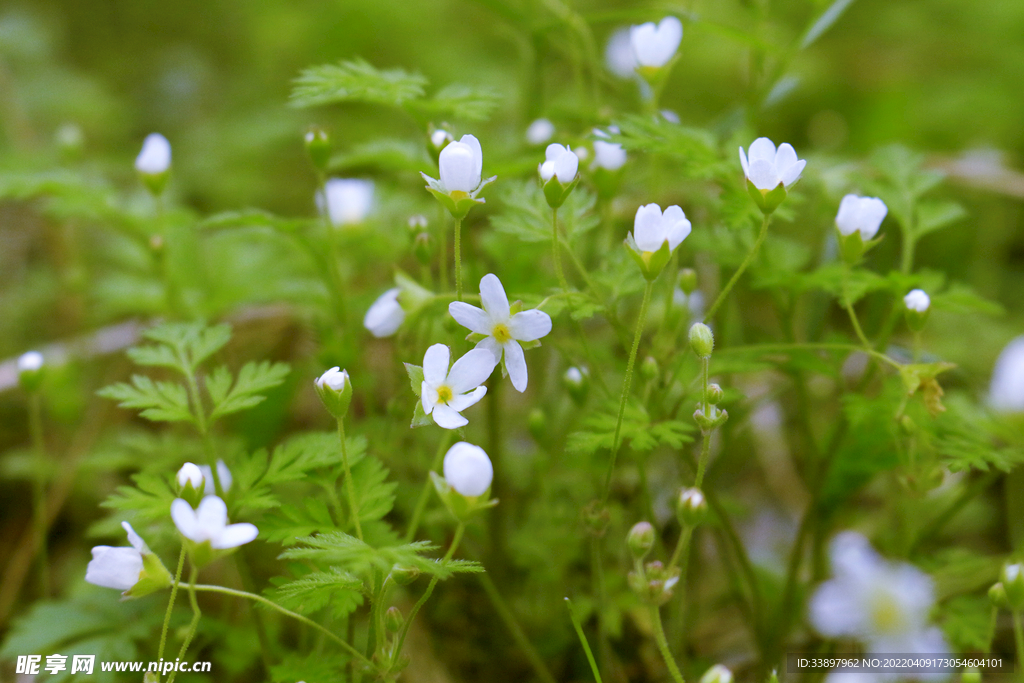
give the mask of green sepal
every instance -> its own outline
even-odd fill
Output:
[[[464,338],[469,342],[475,344],[487,338],[489,336],[480,333],[471,332]]]
[[[408,363],[404,363],[405,368],[410,381],[410,385],[414,394],[419,398],[421,396],[422,386],[424,379],[423,367]]]
[[[770,191],[762,190],[758,188],[747,178],[747,189],[749,194],[765,216],[772,214],[776,209],[787,197],[787,189],[781,182],[777,187]]]
[[[155,553],[142,553],[143,569],[136,584],[122,594],[123,599],[132,599],[141,597],[170,587],[173,581],[172,576]]]
[[[209,541],[205,541],[198,543],[188,538],[184,538],[184,543],[192,563],[198,569],[200,569],[227,552],[220,550],[214,550]]]
[[[542,343],[539,339],[538,340],[528,341],[520,341],[518,342],[524,351],[532,349],[541,347]]]
[[[656,93],[660,87],[667,78],[675,64],[679,60],[680,56],[678,51],[670,60],[660,67],[646,66],[637,66],[636,70],[647,82]]]
[[[414,407],[414,413],[410,424],[410,428],[414,428],[426,426],[434,423],[433,419],[425,413],[421,401],[417,400]]]
[[[631,233],[628,233],[624,245],[627,251],[639,267],[645,279],[652,283],[657,278],[670,260],[671,254],[667,239],[656,252],[642,252],[637,245]]]
[[[190,480],[186,482],[185,486],[181,488],[177,496],[187,501],[192,508],[197,508],[205,494],[205,474],[204,480],[199,489],[195,488]]]
[[[851,265],[857,264],[865,253],[882,241],[884,235],[865,243],[859,230],[847,235],[842,234],[836,226],[836,231],[841,253],[844,261]]]
[[[490,489],[480,496],[464,496],[453,489],[443,477],[432,471],[430,477],[435,489],[444,504],[457,520],[464,523],[469,521],[473,515],[483,510],[496,506],[498,503],[498,499],[489,499]]]
[[[456,220],[462,220],[474,206],[485,203],[485,200],[477,196],[484,187],[495,180],[496,176],[484,180],[470,193],[459,191],[447,192],[439,181],[421,173],[422,177],[427,181],[426,188]]]
[[[141,181],[154,196],[160,196],[163,192],[169,180],[170,174],[170,168],[160,173],[154,173],[138,172]]]
[[[353,390],[351,381],[346,381],[343,389],[338,392],[325,384],[322,387],[320,382],[314,382],[315,389],[325,407],[332,416],[339,420],[343,419],[346,415],[352,400]]]
[[[711,432],[726,422],[729,416],[727,411],[723,409],[719,409],[715,406],[709,406],[709,411],[710,415],[705,415],[700,407],[694,412],[693,417],[703,433]]]
[[[579,182],[581,174],[577,173],[573,180],[567,185],[563,185],[558,179],[556,175],[554,175],[542,185],[546,201],[551,208],[556,209],[560,207],[565,202],[569,195]]]

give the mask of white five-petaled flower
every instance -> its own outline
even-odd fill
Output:
[[[872,197],[863,197],[848,193],[841,201],[835,221],[840,233],[844,235],[850,235],[857,231],[861,233],[862,240],[866,242],[874,237],[877,233],[883,220],[887,214],[888,209],[884,202],[880,199]]]
[[[471,193],[481,184],[482,168],[482,151],[480,143],[475,136],[466,134],[458,141],[450,142],[441,152],[439,158],[440,181],[447,192],[459,191]]]
[[[395,334],[405,319],[405,313],[398,301],[398,297],[401,291],[399,288],[393,288],[388,290],[377,299],[368,310],[363,321],[364,326],[374,337],[381,338],[389,337]]]
[[[551,139],[555,132],[555,126],[551,121],[545,118],[539,118],[532,122],[527,129],[526,134],[527,142],[532,145],[539,145],[544,143]]]
[[[679,19],[673,16],[666,16],[656,25],[652,22],[632,26],[630,30],[630,40],[633,53],[639,66],[657,68],[663,66],[670,61],[677,51],[683,35],[683,26]]]
[[[817,630],[826,637],[852,637],[864,642],[871,652],[928,653],[939,654],[947,650],[939,630],[928,626],[928,615],[935,601],[931,579],[911,564],[887,562],[874,551],[865,537],[855,532],[843,532],[834,539],[829,550],[834,578],[820,585],[810,602],[810,620]]]
[[[489,350],[478,348],[471,350],[455,362],[449,370],[450,350],[445,344],[434,344],[426,351],[423,362],[423,380],[421,386],[421,402],[425,414],[432,416],[436,424],[447,429],[455,429],[469,423],[460,413],[475,404],[486,394],[487,388],[480,385],[489,377],[498,362]]]
[[[595,157],[591,165],[592,169],[602,168],[608,171],[616,171],[624,165],[627,159],[627,154],[620,144],[616,143],[608,142],[604,140],[595,140],[593,145],[594,147]],[[593,130],[594,135],[600,138],[608,138],[607,133],[598,129]],[[609,131],[617,134],[619,131],[616,127],[612,126]]]
[[[904,303],[907,309],[914,311],[918,313],[923,313],[927,311],[930,305],[930,298],[922,289],[913,289],[904,298]]]
[[[473,497],[482,495],[489,489],[493,479],[493,466],[485,451],[478,446],[465,442],[458,442],[447,451],[443,463],[443,475],[448,484],[457,492],[466,497]]]
[[[230,549],[250,542],[258,536],[258,529],[251,523],[239,523],[228,525],[227,507],[222,499],[214,495],[206,495],[194,511],[188,502],[180,498],[173,500],[171,507],[171,516],[177,528],[182,535],[196,543],[209,542],[212,549]]]
[[[670,252],[674,250],[691,232],[691,224],[680,207],[676,205],[669,206],[663,212],[658,204],[647,204],[639,207],[635,217],[633,237],[638,248],[643,252],[656,252],[667,240]]]
[[[26,372],[35,372],[41,369],[44,364],[44,358],[42,354],[37,351],[30,351],[23,354],[18,358],[17,367],[19,373]]]
[[[171,146],[167,139],[159,133],[152,133],[145,138],[142,148],[135,162],[135,167],[138,172],[153,175],[160,174],[166,171],[171,165]]]
[[[551,332],[552,324],[550,316],[542,311],[534,309],[511,314],[509,302],[503,286],[496,275],[488,274],[483,277],[480,283],[482,309],[463,302],[452,302],[449,306],[449,312],[455,320],[472,332],[486,336],[477,345],[476,349],[485,349],[493,355],[495,364],[504,358],[505,366],[514,387],[520,392],[526,391],[528,375],[524,352],[519,342],[533,342]]]
[[[126,591],[132,588],[139,580],[143,567],[142,555],[150,552],[149,548],[128,522],[124,521],[121,526],[126,532],[132,547],[97,546],[92,548],[92,558],[87,567],[85,580],[99,586]]]
[[[777,148],[770,139],[763,137],[755,140],[750,146],[748,155],[740,146],[739,155],[745,176],[758,190],[773,191],[781,182],[787,189],[798,180],[807,161],[798,159],[794,149],[790,144],[784,143]]]
[[[190,482],[194,489],[198,490],[203,483],[204,479],[204,474],[200,467],[191,462],[186,462],[178,471],[176,477],[179,486],[183,488]]]
[[[336,227],[359,224],[364,221],[372,208],[374,195],[374,184],[373,180],[333,178],[325,182],[323,197],[318,192],[317,203],[321,211],[325,211],[332,225]]]
[[[1009,413],[1024,412],[1024,336],[1019,336],[1008,343],[999,356],[994,367],[989,392],[988,403],[995,411]]]
[[[557,177],[558,182],[565,185],[573,181],[578,171],[579,157],[572,151],[570,147],[555,143],[551,143],[545,150],[545,161],[539,165],[538,169],[542,179],[545,183],[553,177]]]

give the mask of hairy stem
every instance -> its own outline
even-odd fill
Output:
[[[178,660],[183,659],[195,635],[201,614],[196,597],[196,581],[198,570],[193,566],[190,573],[190,579],[187,588],[189,595],[190,604],[192,608],[193,614],[186,636],[179,651]],[[176,676],[177,671],[172,671],[168,679],[167,683],[173,683]]]
[[[703,322],[707,323],[712,320],[715,314],[738,280],[757,254],[767,234],[768,226],[770,222],[771,214],[764,216],[760,230],[756,240],[752,248],[716,300],[705,316]]]
[[[669,648],[662,624],[659,608],[655,605],[649,605],[650,613],[656,641],[659,650],[661,655],[664,660],[675,683],[685,683],[684,679],[672,654]]]
[[[162,659],[166,642],[170,619],[175,601],[177,591],[179,586],[184,564],[186,552],[184,544],[183,544],[180,552],[176,571],[164,619],[158,648],[157,659]]]
[[[343,418],[337,418],[338,433],[341,445],[345,474],[346,491],[348,499],[350,514],[355,527],[357,537],[363,541],[363,537],[359,517],[359,511],[356,499],[353,480],[351,472],[350,463],[347,454],[347,449]]]

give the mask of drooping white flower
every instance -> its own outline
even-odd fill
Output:
[[[1011,341],[1000,354],[994,366],[989,392],[988,403],[995,411],[1009,413],[1024,412],[1024,336],[1019,336]]]
[[[677,51],[683,35],[683,26],[679,19],[673,16],[667,16],[656,25],[652,22],[634,26],[630,30],[630,40],[633,53],[639,66],[657,68],[663,66],[670,61]]]
[[[787,143],[780,145],[777,151],[774,144],[770,139],[764,137],[756,139],[750,146],[748,156],[740,146],[739,151],[740,160],[746,177],[758,190],[773,191],[781,182],[787,189],[798,180],[807,161],[798,159],[793,147]]]
[[[656,252],[667,240],[669,247],[672,252],[691,233],[691,224],[680,207],[676,205],[669,206],[663,213],[658,203],[639,206],[635,217],[633,237],[638,248],[643,252]]]
[[[161,174],[168,170],[171,164],[171,146],[167,139],[159,133],[152,133],[145,138],[142,148],[135,162],[135,167],[138,172],[153,175]]]
[[[486,274],[479,283],[483,310],[464,302],[452,302],[449,306],[449,312],[455,320],[472,332],[486,336],[477,344],[476,349],[485,349],[491,353],[496,364],[503,359],[514,388],[521,392],[525,391],[528,381],[528,373],[523,349],[519,342],[532,342],[544,337],[551,331],[552,323],[550,316],[542,311],[534,309],[511,314],[509,301],[500,280],[493,274]]]
[[[92,548],[92,558],[87,567],[85,580],[99,586],[126,591],[132,588],[139,581],[143,568],[143,554],[150,552],[149,548],[126,520],[121,526],[126,532],[132,547],[120,547],[98,546]]]
[[[497,363],[492,351],[480,348],[471,350],[455,362],[449,370],[450,350],[445,344],[435,344],[426,351],[423,363],[423,381],[421,385],[421,402],[425,415],[431,415],[437,425],[447,429],[455,429],[469,423],[460,413],[477,402],[486,394],[487,388],[480,385],[489,377]]]
[[[223,493],[229,491],[233,483],[233,478],[230,472],[223,460],[219,459],[216,464],[217,468],[217,474]],[[212,470],[209,465],[202,465],[198,467],[202,472],[204,479],[204,494],[208,496],[217,494],[216,493]]]
[[[912,565],[887,562],[874,551],[865,537],[855,532],[843,532],[834,539],[830,548],[831,565],[834,577],[820,585],[810,601],[810,619],[815,628],[826,637],[852,637],[865,643],[870,651],[907,653],[946,652],[946,647],[938,630],[928,627],[928,615],[934,603],[934,591],[930,578]]]
[[[539,118],[532,122],[527,129],[526,134],[527,142],[531,145],[540,145],[546,142],[552,138],[555,132],[555,126],[551,121],[545,118]]]
[[[922,289],[913,289],[904,298],[904,303],[907,309],[914,311],[918,313],[923,313],[927,311],[930,305],[930,298]]]
[[[856,231],[860,231],[862,240],[866,242],[874,237],[877,233],[883,220],[887,214],[888,209],[884,202],[880,199],[872,197],[863,197],[848,193],[841,201],[835,221],[840,233],[844,235],[850,235]]]
[[[178,471],[176,476],[179,487],[184,487],[190,482],[194,489],[198,490],[203,485],[204,479],[204,474],[200,467],[191,462],[186,462]]]
[[[549,181],[552,177],[556,177],[559,183],[565,185],[573,181],[578,171],[579,157],[572,151],[570,147],[555,143],[551,143],[545,150],[545,161],[539,165],[538,169],[543,182]]]
[[[636,77],[635,69],[638,65],[632,48],[630,27],[623,27],[613,32],[610,36],[606,45],[604,55],[605,65],[611,73],[620,78],[627,79]]]
[[[335,391],[343,391],[350,382],[350,379],[347,370],[342,370],[336,366],[322,374],[315,382],[320,388],[328,387]]]
[[[464,442],[458,442],[447,451],[443,463],[443,474],[445,479],[454,490],[464,496],[473,497],[482,495],[489,489],[493,479],[493,466],[485,451],[478,446]]]
[[[318,195],[318,206],[325,211],[332,225],[338,227],[362,223],[369,213],[373,205],[375,183],[371,180],[333,178],[325,182],[324,189],[325,201]]]
[[[44,364],[44,358],[42,354],[37,351],[30,351],[23,354],[18,358],[17,365],[17,369],[19,373],[28,372],[35,372],[41,369]]]
[[[228,524],[227,507],[222,499],[214,495],[208,495],[203,498],[198,507],[194,510],[188,502],[180,498],[173,500],[171,507],[171,516],[179,532],[185,537],[197,543],[209,542],[212,549],[230,549],[250,542],[258,536],[258,530],[253,524],[247,523]]]
[[[460,140],[451,142],[441,151],[439,159],[440,177],[441,183],[447,192],[458,191],[472,193],[481,184],[482,166],[482,151],[479,141],[472,135],[464,135]]]
[[[389,337],[395,334],[405,319],[405,312],[398,302],[398,297],[401,292],[400,288],[393,288],[388,290],[375,301],[368,310],[363,321],[364,326],[374,337],[381,338]]]
[[[591,169],[601,168],[610,171],[616,171],[624,165],[627,159],[627,154],[620,144],[616,143],[608,142],[604,140],[595,140],[593,145],[594,147],[595,157],[591,165]],[[608,138],[607,133],[598,129],[593,130],[594,135],[600,138]],[[617,133],[620,131],[614,126],[609,128],[610,132]]]

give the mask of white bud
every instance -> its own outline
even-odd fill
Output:
[[[661,20],[657,26],[652,22],[634,26],[630,30],[630,38],[632,50],[637,63],[643,67],[661,67],[670,61],[677,51],[683,35],[683,26],[679,19],[673,16],[667,16]]]
[[[850,235],[856,231],[860,231],[862,240],[867,241],[873,238],[877,233],[888,211],[887,207],[881,199],[870,197],[862,197],[852,194],[847,194],[841,201],[835,222],[841,234]]]
[[[334,367],[321,375],[315,382],[322,388],[326,386],[335,391],[343,391],[350,381],[347,370],[342,370],[338,367]]]
[[[471,193],[481,184],[482,164],[482,151],[479,141],[472,135],[464,135],[459,141],[450,143],[440,152],[439,161],[440,179],[441,183],[448,192],[459,191]]]
[[[318,193],[317,203],[322,212],[325,209],[331,223],[336,227],[362,223],[372,208],[374,196],[374,183],[370,180],[332,178],[325,183],[324,190],[326,197],[326,207],[323,206],[323,200]]]
[[[167,139],[159,133],[152,133],[145,138],[142,149],[136,159],[135,167],[138,172],[148,174],[161,174],[168,170],[171,164],[171,146]]]
[[[545,118],[540,118],[531,123],[526,132],[526,138],[529,144],[534,145],[539,145],[544,143],[551,139],[555,132],[555,126],[551,121]]]
[[[190,481],[194,489],[198,490],[202,486],[204,479],[204,475],[200,467],[190,462],[186,462],[179,470],[177,474],[177,481],[180,487],[185,487]]]
[[[375,301],[368,310],[364,318],[364,326],[374,337],[383,338],[394,335],[404,321],[405,312],[398,302],[398,297],[401,291],[398,287],[388,290]]]
[[[482,495],[489,489],[493,479],[493,468],[491,462],[483,449],[477,446],[464,442],[458,442],[451,447],[446,454],[443,463],[443,470],[444,478],[455,491],[466,497],[473,497]]]
[[[44,359],[41,353],[34,351],[30,351],[23,354],[18,358],[17,367],[19,373],[26,372],[34,372],[40,370],[44,363]]]
[[[602,168],[608,171],[616,171],[624,165],[627,159],[626,151],[619,144],[608,142],[601,140],[595,140],[594,145],[595,157],[591,165],[591,169]],[[594,128],[594,134],[599,137],[607,137],[607,134],[600,130]],[[618,133],[617,128],[613,132]]]
[[[999,356],[994,367],[989,392],[988,403],[995,411],[1009,413],[1024,412],[1024,336],[1020,336],[1011,341],[1004,349]]]
[[[720,664],[716,664],[707,670],[707,672],[700,678],[700,683],[732,683],[733,679],[733,674],[728,668]]]
[[[222,491],[225,493],[231,489],[233,482],[233,478],[229,470],[223,461],[219,459],[216,464],[217,466],[217,474]],[[202,471],[205,483],[204,488],[204,494],[208,496],[217,494],[211,466],[203,465],[198,467]]]
[[[907,294],[904,298],[904,302],[907,309],[921,313],[926,312],[930,305],[930,298],[922,289],[914,289]]]

